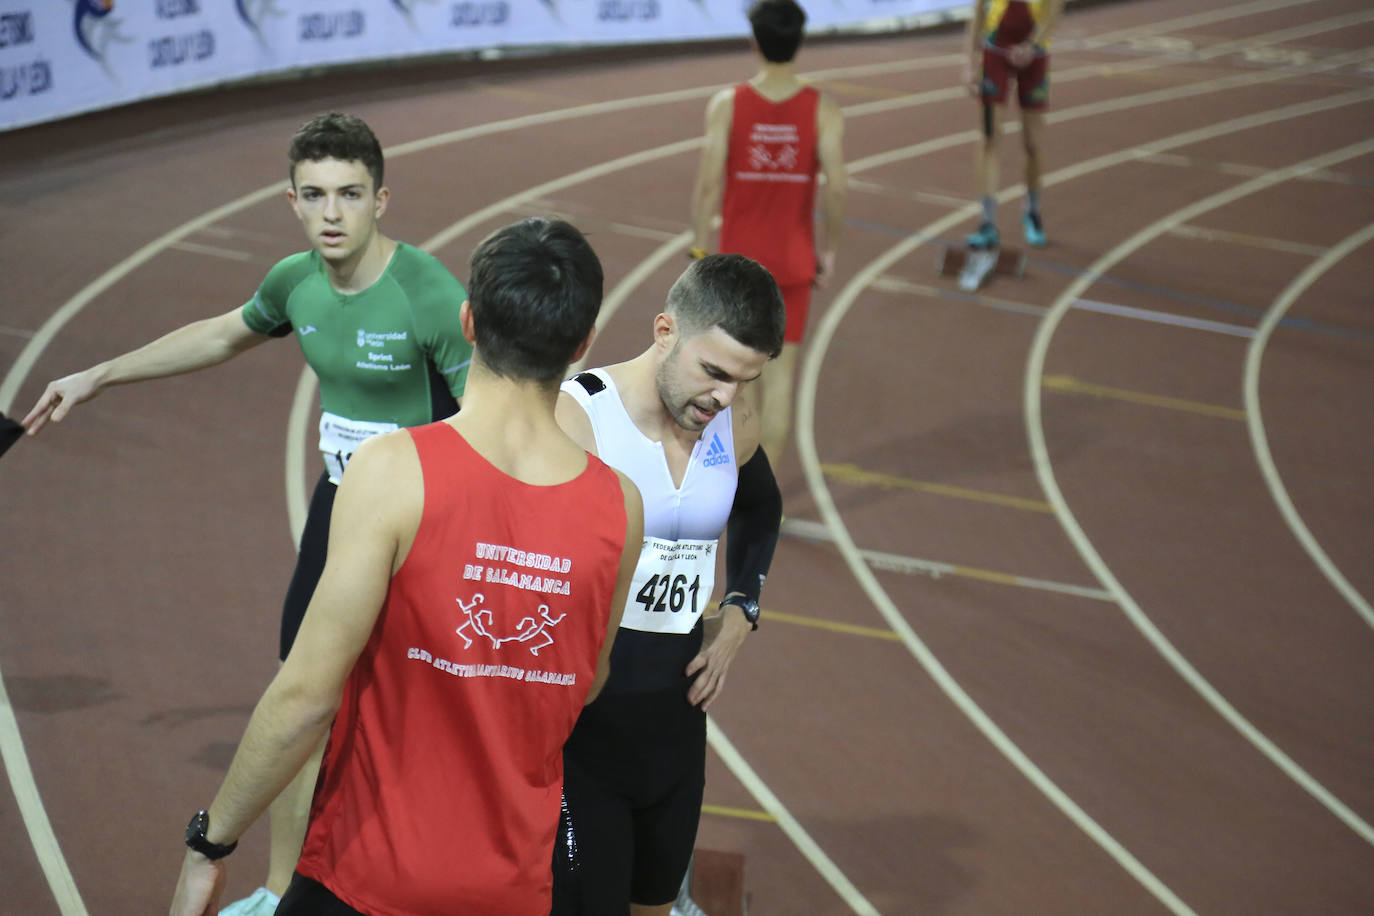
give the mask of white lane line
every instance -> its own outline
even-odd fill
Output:
[[[1208,212],[1309,172],[1374,153],[1374,139],[1277,170],[1196,202],[1146,227],[1098,258],[1089,269],[1062,293],[1040,324],[1028,358],[1024,382],[1024,406],[1032,456],[1038,478],[1066,534],[1103,587],[1114,594],[1124,613],[1155,649],[1212,708],[1279,769],[1367,842],[1374,843],[1374,829],[1303,769],[1229,703],[1170,642],[1114,576],[1074,516],[1058,486],[1046,441],[1040,407],[1045,357],[1055,331],[1073,302],[1110,268],[1168,230]],[[1353,93],[1342,97],[1369,96],[1374,99],[1374,93]]]
[[[1374,239],[1374,223],[1344,239],[1302,273],[1280,294],[1264,317],[1247,350],[1244,368],[1244,396],[1250,436],[1257,463],[1273,498],[1285,520],[1307,553],[1332,585],[1370,626],[1374,626],[1374,611],[1367,600],[1350,583],[1321,547],[1299,514],[1288,493],[1270,452],[1260,407],[1259,382],[1263,353],[1273,331],[1295,301],[1319,278],[1340,261]]]
[[[1083,40],[1081,47],[1094,48],[1120,43],[1138,35],[1150,35],[1186,29],[1307,4],[1317,0],[1258,0],[1254,2],[1234,5],[1154,23],[1149,23],[1102,34]]]
[[[169,247],[178,250],[236,261],[255,261],[255,256],[249,253],[219,246],[213,246],[183,241],[173,242]]]
[[[878,912],[816,843],[735,748],[712,718],[708,716],[707,740],[710,746],[752,795],[764,810],[771,814],[781,828],[802,854],[832,887],[853,911],[861,916],[879,916]]]
[[[954,564],[860,548],[859,552],[865,561],[875,569],[911,575],[927,575],[936,580],[945,575],[1051,592],[1102,601],[1115,601],[1114,596],[1104,590],[1047,580],[980,569],[960,564]],[[825,543],[834,543],[833,535],[823,523],[800,519],[786,519],[783,524],[783,533]]]
[[[86,916],[87,911],[48,818],[29,765],[16,718],[2,679],[0,677],[0,753],[27,832],[42,870],[63,916]]]
[[[1175,915],[1194,912],[1062,790],[1022,752],[961,687],[915,633],[866,564],[831,497],[823,475],[815,439],[816,401],[821,366],[827,349],[843,319],[863,290],[916,248],[978,214],[978,205],[969,205],[925,227],[863,267],[835,297],[817,329],[803,361],[798,386],[798,450],[808,488],[849,569],[887,623],[950,700],[1019,771],[1072,822]],[[1231,133],[1374,100],[1374,91],[1362,90],[1227,121],[1073,165],[1044,176],[1042,184],[1050,186],[1134,160],[1142,151],[1153,152],[1180,147]],[[1000,200],[1011,200],[1025,191],[1022,185],[999,192]]]
[[[1119,305],[1088,299],[1078,299],[1069,304],[1071,308],[1081,311],[1087,311],[1150,322],[1247,338],[1254,337],[1255,331],[1250,327],[1196,318],[1153,310]]]

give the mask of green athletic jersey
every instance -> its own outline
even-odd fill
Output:
[[[343,434],[356,438],[390,428],[422,425],[449,414],[454,407],[446,395],[461,398],[473,347],[463,338],[458,311],[467,294],[463,286],[435,257],[413,246],[400,243],[378,281],[356,294],[340,293],[331,286],[321,255],[313,250],[288,256],[270,270],[253,298],[240,311],[247,326],[257,332],[279,337],[294,332],[304,357],[319,378],[321,405],[326,417],[357,422],[358,428]],[[321,448],[335,480],[353,449],[338,452],[338,467],[330,460],[339,449],[338,443],[327,444],[323,422]]]

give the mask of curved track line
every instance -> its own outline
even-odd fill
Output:
[[[847,565],[880,614],[948,697],[1002,754],[1067,817],[1175,914],[1193,911],[1074,802],[1016,746],[957,683],[915,633],[865,563],[832,500],[823,476],[815,441],[816,395],[824,354],[839,325],[860,294],[895,263],[932,238],[977,215],[978,205],[969,205],[930,224],[865,266],[837,295],[826,312],[803,361],[798,387],[798,450],[808,488]],[[1374,91],[1363,90],[1223,122],[1061,169],[1044,176],[1043,185],[1050,186],[1151,154],[1227,134],[1362,102],[1374,100]],[[998,193],[1003,202],[1020,195],[1025,189],[1020,186]],[[1077,295],[1061,299],[1067,304],[1075,300]]]
[[[750,766],[709,715],[707,740],[711,747],[765,810],[773,817],[784,832],[803,855],[850,907],[854,913],[864,916],[879,916],[878,912],[816,843]]]
[[[1311,558],[1332,585],[1370,626],[1374,626],[1374,612],[1369,603],[1349,582],[1317,542],[1292,502],[1270,452],[1260,407],[1259,382],[1262,356],[1272,332],[1296,300],[1321,276],[1341,260],[1374,239],[1374,223],[1344,239],[1312,264],[1283,291],[1266,314],[1248,346],[1244,368],[1244,399],[1250,436],[1257,463],[1273,498],[1288,525]]]
[[[1040,408],[1044,360],[1056,328],[1073,303],[1111,267],[1163,233],[1202,214],[1297,177],[1374,152],[1374,139],[1279,169],[1191,204],[1143,229],[1102,256],[1063,292],[1042,320],[1030,352],[1024,380],[1024,404],[1028,436],[1038,478],[1066,534],[1104,588],[1113,593],[1125,614],[1156,650],[1213,709],[1276,766],[1361,837],[1374,844],[1374,830],[1351,809],[1335,797],[1244,717],[1194,668],[1153,623],[1114,576],[1080,526],[1059,489],[1047,448]]]
[[[63,916],[87,916],[87,911],[48,818],[29,765],[15,715],[2,679],[0,679],[0,751],[20,812],[40,866]]]

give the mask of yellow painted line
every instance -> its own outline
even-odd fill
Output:
[[[702,804],[701,813],[725,817],[771,823],[777,823],[777,818],[765,811],[707,804]]]
[[[889,489],[898,489],[929,493],[1025,510],[1052,514],[1053,510],[1047,502],[1010,496],[984,491],[912,479],[865,470],[849,463],[823,463],[820,468],[826,477],[839,482],[857,485],[877,486]]]
[[[893,630],[844,623],[811,617],[790,614],[765,608],[762,612],[762,618],[770,622],[774,621],[867,637],[900,642],[900,638]]]
[[[1240,421],[1246,421],[1246,414],[1244,410],[1206,403],[1174,398],[1083,382],[1068,376],[1042,376],[1042,386],[1047,389],[1062,393],[1086,395]]]

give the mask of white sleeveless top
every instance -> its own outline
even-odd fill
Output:
[[[580,405],[590,419],[599,459],[628,476],[640,490],[645,513],[644,542],[612,654],[610,679],[605,689],[611,693],[687,688],[685,668],[701,646],[701,618],[713,591],[718,541],[726,526],[734,499],[738,478],[730,407],[713,417],[696,441],[680,486],[674,485],[662,443],[646,437],[629,416],[613,380],[604,369],[593,369],[563,383],[562,388]]]
[[[648,438],[641,432],[630,417],[609,374],[598,368],[582,374],[596,377],[605,387],[593,394],[576,379],[563,382],[562,390],[569,393],[590,417],[600,459],[630,477],[639,489],[645,506],[645,536],[674,540],[689,539],[716,540],[722,535],[733,503],[738,476],[734,446],[731,408],[722,409],[703,430],[695,446],[680,487],[674,486],[662,443]]]

